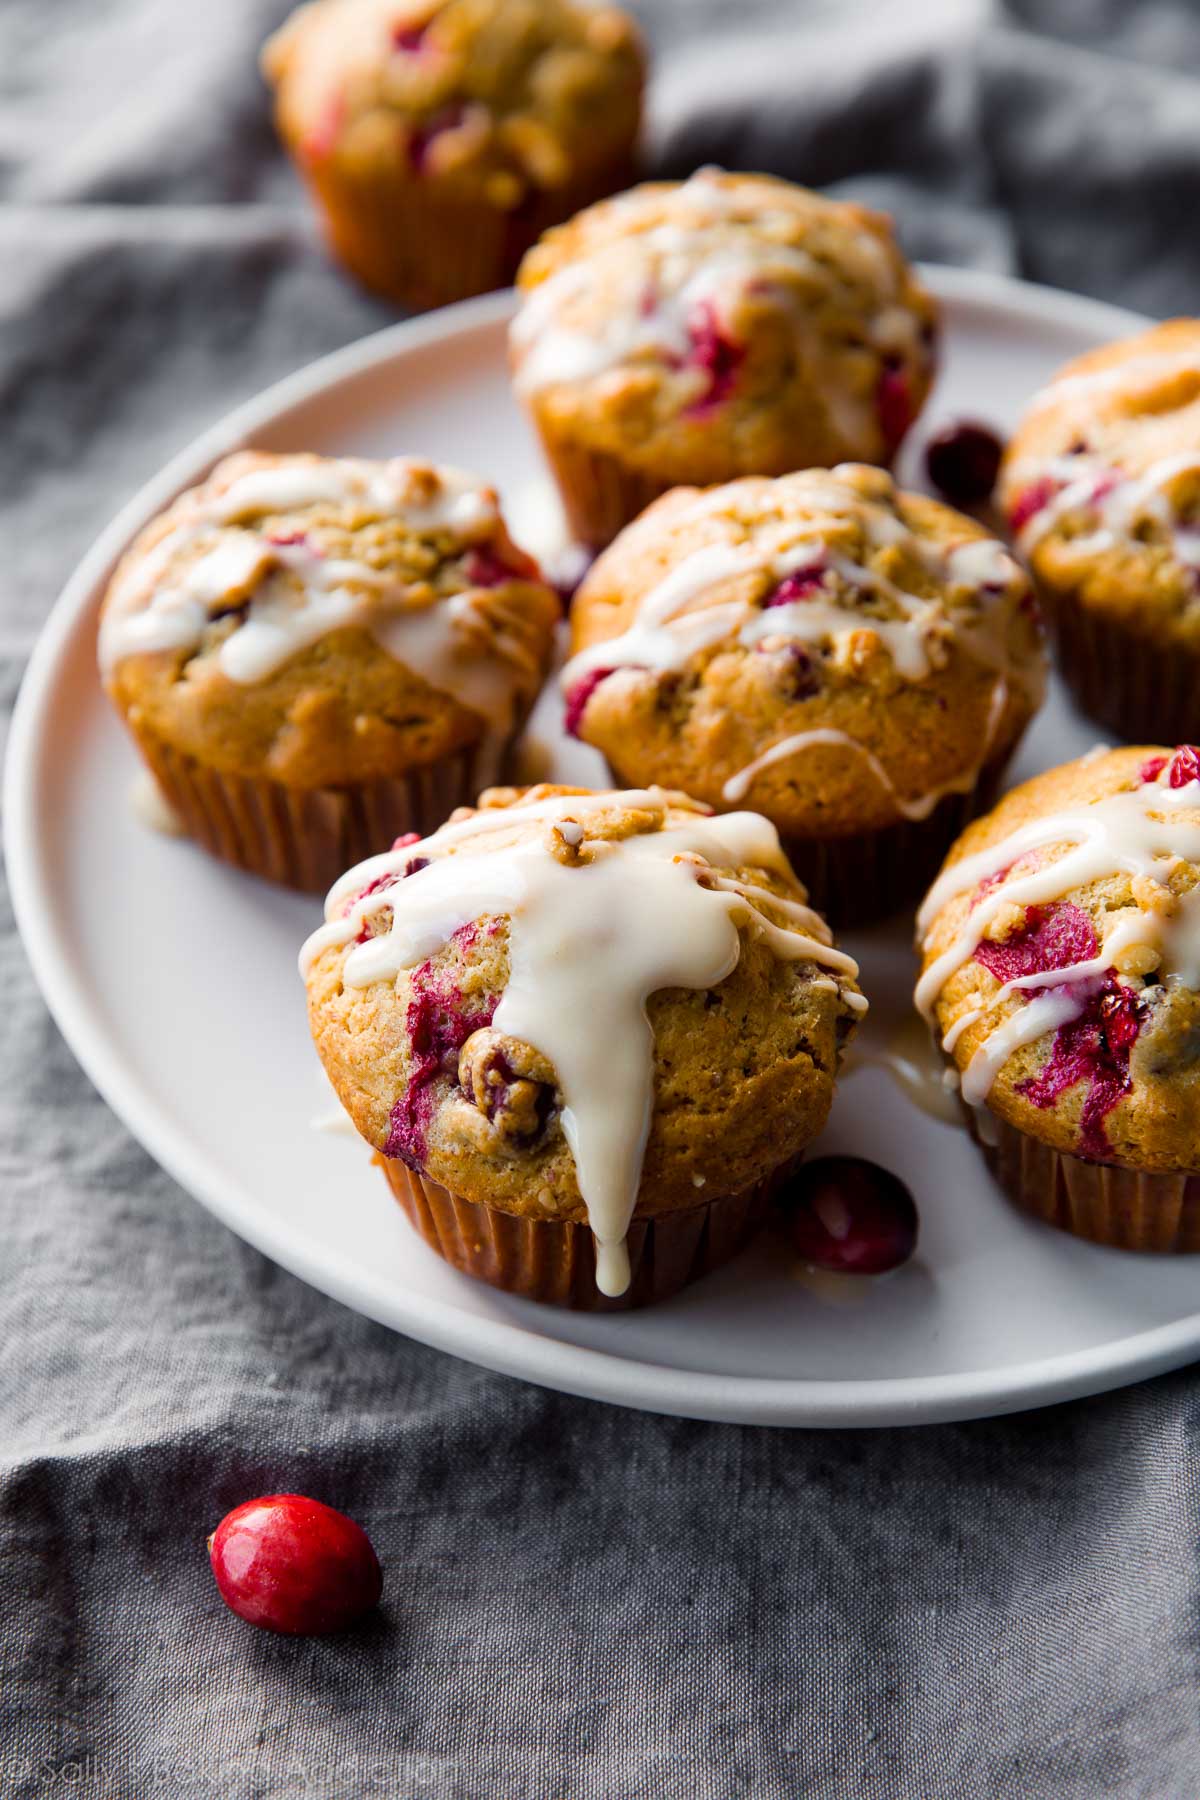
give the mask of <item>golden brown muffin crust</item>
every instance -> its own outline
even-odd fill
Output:
[[[576,595],[571,616],[573,650],[589,657],[566,670],[569,720],[626,782],[675,783],[718,809],[745,802],[763,812],[788,836],[831,837],[887,826],[932,796],[972,781],[982,762],[1000,762],[1017,740],[1040,699],[1044,660],[1025,576],[979,525],[930,498],[904,493],[879,469],[849,466],[776,479],[749,478],[706,493],[679,488],[657,502],[598,559]],[[636,629],[640,608],[693,557],[729,547],[748,556],[746,571],[716,577],[679,614],[683,628],[704,608],[718,621],[714,640],[652,668]],[[793,607],[774,605],[785,590],[772,561],[812,541],[826,563],[819,584],[807,585]],[[807,745],[737,782],[771,748],[811,732],[840,734]],[[820,606],[830,630],[809,635],[805,623]],[[906,654],[920,653],[928,667],[917,677],[905,670]],[[897,589],[921,615],[910,630]]]
[[[492,1030],[490,1018],[510,976],[510,926],[506,915],[484,913],[419,966],[359,988],[342,980],[349,946],[327,946],[313,961],[307,974],[311,1030],[326,1071],[358,1130],[376,1148],[399,1154],[392,1137],[395,1110],[424,1068],[417,1042],[428,1042],[428,1004],[458,1020],[452,1066],[438,1070],[424,1115],[418,1160],[426,1173],[457,1195],[522,1216],[577,1220],[585,1218],[572,1156],[560,1127],[562,1099],[553,1069],[537,1049]],[[788,1160],[822,1127],[831,1101],[840,1046],[852,1030],[854,981],[810,960],[778,957],[761,934],[746,927],[736,968],[711,990],[666,989],[650,995],[647,1011],[654,1035],[653,1115],[642,1171],[639,1214],[695,1206],[699,1198],[740,1190]],[[580,813],[586,829],[581,846],[563,843],[555,854],[588,858],[588,844],[636,836],[697,818],[697,807],[680,794],[612,797],[612,806]],[[521,804],[584,791],[544,786],[527,792],[494,789],[479,802],[512,831],[496,845],[542,835],[547,827],[520,814]],[[794,904],[804,893],[782,860],[772,868],[712,869],[712,876],[742,880]],[[498,1052],[504,1059],[505,1105],[498,1110],[487,1103]],[[391,923],[385,910],[374,930]]]
[[[1038,396],[1010,442],[1001,471],[999,497],[1038,582],[1052,594],[1068,596],[1106,618],[1122,621],[1161,644],[1200,645],[1200,321],[1181,317],[1067,363]]]
[[[114,573],[102,615],[101,642],[107,689],[122,714],[178,750],[229,774],[264,775],[293,787],[338,786],[397,774],[478,742],[493,726],[471,701],[490,691],[493,669],[497,702],[518,712],[535,696],[549,658],[559,603],[506,533],[492,490],[424,464],[383,464],[242,452],[223,461],[200,488],[187,492],[141,533]],[[315,635],[251,677],[236,678],[227,665],[238,633],[272,607],[303,611],[344,602],[352,608],[344,622],[316,620]],[[344,493],[308,500],[258,498],[229,518],[227,500],[261,475],[320,479],[324,471],[348,471]],[[138,630],[155,622],[190,581],[202,597],[188,615],[165,621],[161,638],[140,650]],[[455,674],[456,658],[475,674],[454,693],[427,675]],[[427,633],[450,647],[446,660],[429,660]],[[463,519],[441,501],[462,487]],[[407,633],[418,667],[402,660]]]
[[[263,71],[276,90],[277,121],[282,135],[306,164],[334,163],[344,174],[412,176],[480,194],[499,209],[514,209],[532,192],[560,189],[593,167],[603,167],[636,135],[644,70],[644,51],[634,23],[618,7],[574,5],[565,0],[316,0],[298,10],[264,48]]]
[[[888,218],[851,203],[834,201],[776,178],[704,170],[683,184],[650,183],[592,207],[546,235],[525,258],[517,280],[524,302],[512,329],[515,379],[547,436],[620,456],[624,464],[666,482],[711,482],[851,459],[886,463],[924,402],[934,368],[937,308],[896,248]]]

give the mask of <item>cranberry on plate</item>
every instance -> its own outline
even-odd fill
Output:
[[[843,1274],[872,1275],[884,1273],[907,1261],[915,1249],[918,1233],[918,1213],[910,1191],[895,1174],[866,1159],[846,1156],[829,1156],[801,1165],[782,1198],[786,1227],[795,1251],[806,1262],[823,1270]]]
[[[948,425],[930,439],[925,452],[926,471],[931,482],[948,501],[960,507],[979,505],[990,499],[996,481],[1003,452],[1002,440],[987,426],[974,421],[965,420]]]

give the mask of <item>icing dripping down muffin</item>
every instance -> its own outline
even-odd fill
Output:
[[[864,1007],[854,966],[804,899],[768,822],[749,812],[717,818],[685,797],[657,789],[598,793],[549,787],[491,793],[430,837],[364,863],[333,887],[322,925],[302,952],[314,1038],[330,1078],[360,1132],[380,1153],[402,1199],[416,1181],[424,1207],[466,1205],[489,1243],[512,1218],[536,1230],[506,1274],[459,1256],[475,1272],[531,1293],[533,1253],[555,1260],[580,1224],[594,1236],[594,1286],[610,1297],[628,1289],[630,1223],[704,1234],[714,1255],[723,1233],[697,1216],[759,1195],[820,1128],[829,1107],[840,1049]]]

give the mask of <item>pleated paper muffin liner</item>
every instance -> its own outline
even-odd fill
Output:
[[[1056,1150],[988,1112],[982,1129],[972,1109],[966,1108],[969,1126],[992,1172],[1012,1201],[1022,1210],[1063,1231],[1095,1243],[1130,1251],[1168,1253],[1200,1253],[1200,1173],[1154,1173],[1089,1161]]]
[[[744,1190],[689,1208],[632,1220],[627,1240],[632,1275],[628,1292],[615,1298],[603,1295],[595,1285],[595,1240],[585,1223],[519,1217],[458,1196],[397,1159],[375,1156],[407,1217],[428,1245],[459,1271],[512,1294],[574,1310],[595,1311],[625,1310],[660,1302],[736,1256],[764,1222],[775,1191],[795,1166],[794,1161]]]
[[[303,171],[336,255],[364,285],[409,308],[432,308],[511,284],[522,256],[546,230],[588,205],[627,185],[632,175],[631,161],[626,157],[561,188],[534,193],[522,207],[507,211],[480,197],[454,193],[443,185],[418,176],[407,179],[392,172],[381,178],[344,178],[328,164]]]
[[[143,726],[129,727],[163,796],[187,833],[216,857],[239,868],[301,891],[324,894],[349,867],[390,847],[397,837],[412,830],[424,837],[439,827],[455,807],[474,803],[480,788],[495,779],[495,750],[478,744],[394,777],[340,787],[297,789],[267,778],[240,776],[213,770],[194,757],[177,751]]]
[[[1060,670],[1080,709],[1125,741],[1172,744],[1195,741],[1200,735],[1200,653],[1154,641],[1125,623],[1102,616],[1068,593],[1038,590],[1056,639]]]
[[[563,439],[537,417],[534,411],[543,450],[561,496],[572,536],[593,551],[604,548],[651,503],[676,484],[629,467],[618,455],[591,450]]]
[[[825,839],[782,837],[783,846],[798,877],[808,890],[810,902],[836,929],[874,924],[915,903],[929,887],[950,848],[972,818],[992,804],[1000,773],[999,765],[983,773],[975,787],[965,793],[945,796],[924,820],[903,820],[873,831]]]
[[[781,841],[796,873],[808,890],[810,904],[838,929],[872,925],[915,903],[925,894],[953,843],[973,818],[993,804],[1010,750],[998,761],[984,766],[974,786],[963,793],[944,796],[924,820],[901,820],[888,827],[831,838],[794,837],[781,832]]]

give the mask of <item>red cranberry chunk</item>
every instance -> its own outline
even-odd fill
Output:
[[[1098,941],[1090,915],[1068,901],[1045,906],[1028,908],[1023,926],[1002,942],[982,940],[975,952],[975,959],[1001,983],[1091,960],[1098,953]]]
[[[931,483],[952,503],[959,506],[977,505],[987,501],[994,487],[1003,453],[1002,442],[988,426],[971,421],[962,421],[947,426],[930,440],[925,453],[926,470]]]
[[[488,547],[473,547],[464,560],[464,576],[473,587],[494,588],[519,579],[540,579],[540,572],[535,561],[512,545],[508,560],[503,559]]]
[[[409,136],[409,161],[414,172],[419,174],[425,171],[431,146],[438,136],[462,126],[466,113],[465,105],[456,102],[450,104],[420,123],[413,126]]]
[[[364,1531],[347,1516],[315,1500],[297,1494],[276,1494],[245,1502],[226,1515],[208,1541],[211,1565],[222,1599],[241,1618],[258,1627],[290,1635],[322,1635],[343,1630],[377,1605],[382,1589],[382,1573],[374,1550]]]
[[[1104,1161],[1111,1152],[1104,1119],[1131,1089],[1130,1054],[1149,1011],[1136,993],[1109,975],[1093,989],[1079,1017],[1057,1029],[1049,1055],[1039,1074],[1018,1084],[1016,1091],[1040,1109],[1052,1107],[1064,1093],[1083,1082],[1087,1089],[1079,1120],[1079,1154],[1087,1160]]]
[[[878,383],[876,397],[877,410],[886,453],[889,459],[896,453],[915,417],[916,409],[909,369],[900,357],[890,354],[885,359]]]
[[[1178,748],[1171,759],[1168,775],[1169,786],[1174,790],[1200,780],[1200,749],[1193,745],[1183,745]]]
[[[700,301],[692,309],[687,322],[690,344],[683,366],[702,370],[708,379],[705,390],[686,410],[692,416],[716,406],[729,397],[735,385],[737,374],[745,355],[745,348],[723,330],[711,301]]]
[[[425,46],[428,29],[428,23],[417,25],[400,22],[393,27],[391,39],[394,50],[407,54],[419,54]]]
[[[435,970],[431,959],[415,971],[405,1020],[411,1048],[407,1083],[392,1107],[383,1154],[400,1159],[414,1169],[423,1166],[429,1129],[437,1103],[437,1084],[441,1077],[457,1083],[459,1052],[475,1031],[490,1025],[497,1001],[490,996],[472,1006],[467,1001],[451,970]],[[466,950],[477,936],[477,927],[468,924],[455,933],[453,943]]]
[[[1144,785],[1154,784],[1170,759],[1165,755],[1157,755],[1149,758],[1144,762],[1139,770],[1139,784]]]
[[[779,607],[812,598],[822,588],[825,569],[823,564],[812,567],[796,570],[786,575],[763,602],[764,610]]]
[[[910,1191],[895,1174],[866,1159],[832,1155],[802,1166],[782,1199],[791,1242],[803,1260],[821,1269],[844,1274],[874,1275],[886,1272],[909,1260],[916,1246],[919,1226],[917,1209]]]
[[[1057,486],[1051,478],[1043,477],[1018,493],[1009,509],[1009,526],[1014,533],[1019,533],[1029,521],[1046,508],[1055,497]]]
[[[580,737],[580,727],[588,704],[599,685],[617,670],[611,668],[600,668],[588,672],[568,690],[565,699],[564,728],[569,735],[576,738]]]

